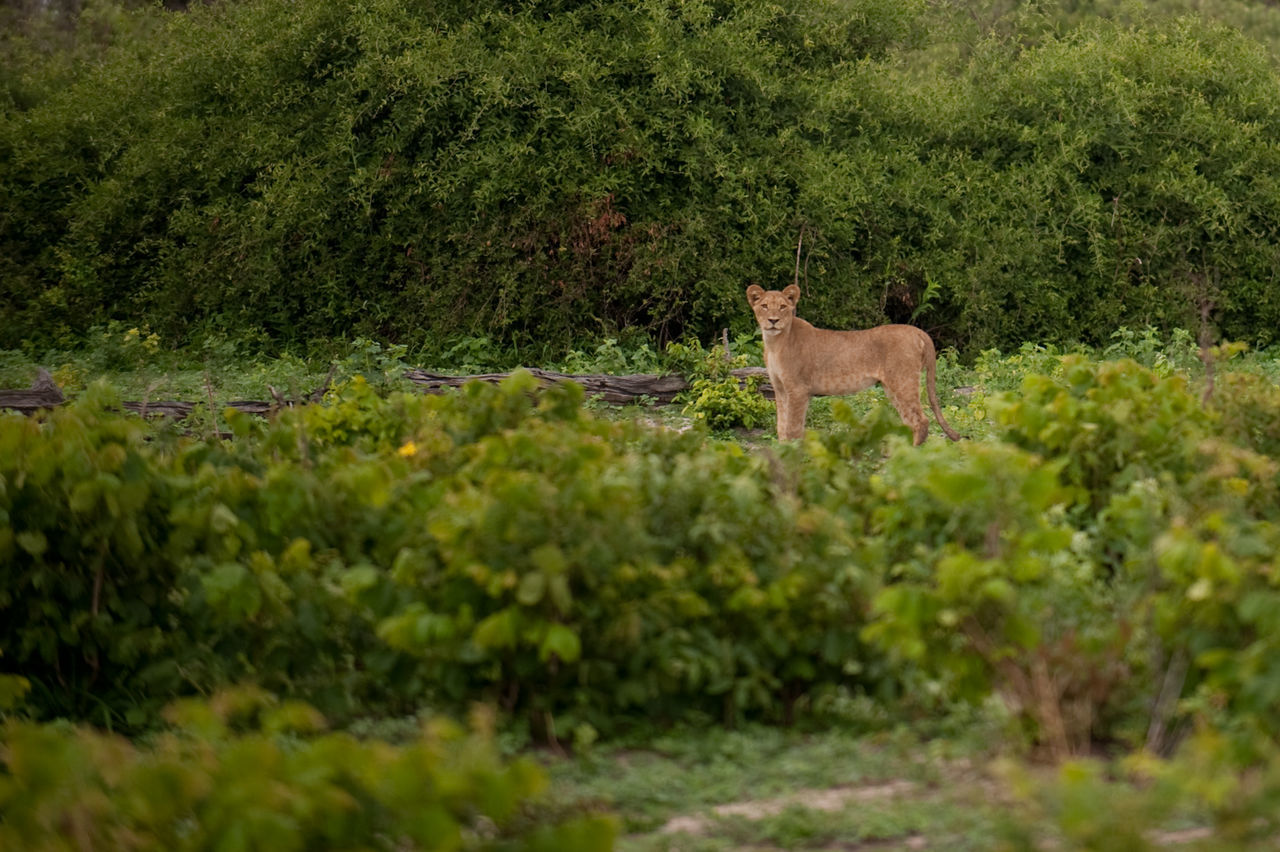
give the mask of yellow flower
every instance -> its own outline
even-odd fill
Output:
[[[408,458],[417,454],[418,449],[415,443],[412,440],[407,442],[399,448],[398,453],[400,456]]]

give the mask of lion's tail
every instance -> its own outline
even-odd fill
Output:
[[[934,415],[941,428],[948,438],[953,441],[960,441],[963,437],[949,425],[943,416],[936,389],[936,362],[937,358],[936,349],[930,336],[924,334],[926,345],[924,354],[927,394]]]

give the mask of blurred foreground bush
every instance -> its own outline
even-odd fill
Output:
[[[318,733],[325,720],[306,705],[279,703],[257,690],[233,690],[205,702],[183,702],[168,709],[171,727],[141,745],[88,729],[10,721],[0,728],[0,847],[40,852],[72,848],[124,850],[300,850],[304,849],[489,850],[596,852],[611,849],[616,827],[608,817],[539,811],[538,795],[547,781],[528,758],[506,763],[498,758],[489,730],[466,732],[451,723],[429,723],[416,741],[400,746],[360,741],[348,735]]]

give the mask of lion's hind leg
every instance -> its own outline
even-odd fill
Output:
[[[929,429],[929,423],[920,401],[918,387],[914,387],[909,390],[890,383],[882,383],[887,396],[902,420],[911,429],[913,436],[913,443],[918,446],[924,442],[927,437]]]

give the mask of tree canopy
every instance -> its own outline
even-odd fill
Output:
[[[111,318],[144,323],[177,342],[214,328],[272,343],[362,333],[419,345],[482,332],[516,345],[562,346],[598,333],[634,328],[663,340],[749,324],[742,288],[790,282],[801,235],[805,316],[830,327],[910,320],[962,351],[1032,339],[1102,341],[1119,323],[1190,327],[1203,308],[1226,336],[1267,344],[1280,326],[1280,299],[1272,285],[1280,260],[1278,72],[1266,48],[1234,28],[1194,18],[1146,17],[1139,21],[1090,16],[1076,26],[992,29],[953,54],[923,1],[854,0],[426,3],[409,0],[243,0],[173,12],[91,6],[81,18],[106,48],[38,50],[32,38],[9,39],[0,95],[0,346],[30,346],[70,339]]]

